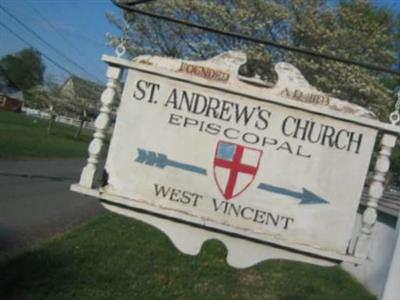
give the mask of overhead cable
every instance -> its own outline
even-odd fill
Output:
[[[48,42],[45,40],[38,34],[30,28],[23,22],[5,8],[4,7],[0,5],[0,9],[2,9],[5,13],[19,24],[26,30],[29,32],[46,45],[65,59],[70,63],[79,69],[90,77],[91,77],[99,81],[102,81],[98,77],[92,74],[85,69],[77,63],[68,57],[63,53]]]
[[[148,2],[153,2],[157,0],[141,0],[123,3],[119,2],[116,0],[110,0],[118,7],[129,12],[133,12],[153,18],[162,20],[206,31],[217,34],[236,38],[255,43],[273,47],[306,55],[342,63],[384,73],[392,74],[400,76],[400,71],[381,67],[379,66],[335,56],[331,54],[318,52],[303,48],[282,44],[273,41],[261,39],[228,31],[223,30],[191,22],[184,20],[166,16],[135,8],[136,5]]]
[[[9,27],[0,21],[0,25],[2,26],[12,34],[20,40],[34,49],[40,52],[46,59],[65,72],[70,75],[73,75],[73,72],[72,72],[63,66],[58,63],[50,57],[44,53],[40,51],[32,44],[23,38]]]

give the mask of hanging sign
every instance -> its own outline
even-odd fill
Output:
[[[245,60],[240,53],[226,53],[205,62],[192,62],[155,57],[142,57],[126,64],[128,70],[106,163],[107,181],[101,189],[101,197],[108,199],[107,208],[116,203],[125,209],[132,208],[136,215],[149,214],[152,219],[163,219],[167,222],[181,224],[181,233],[153,221],[174,240],[174,235],[191,236],[188,241],[196,238],[196,230],[201,230],[201,240],[207,240],[207,232],[259,244],[264,244],[307,255],[339,261],[346,260],[347,250],[355,222],[356,213],[367,173],[378,130],[369,125],[372,114],[362,108],[331,97],[318,91],[307,83],[298,70],[289,64],[281,63],[276,66],[279,79],[273,89],[243,81],[237,75],[237,69]],[[176,243],[187,249],[192,247],[181,241]]]

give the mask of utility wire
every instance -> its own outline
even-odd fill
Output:
[[[65,39],[65,38],[51,22],[40,13],[40,11],[35,8],[29,1],[25,0],[23,0],[30,8],[31,10],[35,12],[35,14],[45,22],[58,36],[62,38],[63,41],[67,43],[70,47],[75,49],[76,51],[80,52],[80,50],[72,43]]]
[[[27,0],[23,0],[37,16],[45,22],[61,39],[78,53],[81,53],[81,50],[73,43],[66,38],[53,24],[53,23],[48,20],[38,9]],[[85,54],[86,58],[89,58],[86,56]]]
[[[50,48],[79,69],[89,76],[101,82],[101,80],[94,75],[90,73],[89,72],[74,61],[68,57],[56,48],[41,37],[41,36],[31,29],[14,15],[1,5],[0,4],[0,9],[2,9],[5,13],[19,24],[25,29]]]
[[[153,18],[175,23],[189,27],[195,28],[221,35],[227,36],[244,40],[255,43],[273,47],[285,50],[299,53],[328,60],[335,61],[368,69],[384,73],[394,74],[395,75],[400,76],[400,71],[385,68],[375,65],[334,56],[330,54],[322,53],[298,47],[281,44],[273,41],[261,39],[228,31],[223,30],[191,22],[184,20],[166,16],[159,14],[150,12],[135,8],[133,7],[136,5],[147,2],[153,2],[157,0],[141,0],[122,3],[118,2],[115,0],[111,0],[116,6],[126,11],[133,12]]]
[[[32,44],[23,38],[9,27],[2,22],[0,20],[0,25],[2,26],[12,34],[20,40],[34,49],[40,52],[46,59],[65,72],[70,75],[73,75],[73,72],[72,72],[66,68],[55,61],[50,57],[44,53],[40,51]]]

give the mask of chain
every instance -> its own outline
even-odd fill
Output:
[[[390,120],[393,125],[400,125],[400,87],[397,92],[397,101],[395,105],[395,109],[394,112],[391,113],[389,117]]]
[[[128,38],[128,33],[130,29],[130,28],[129,24],[125,21],[123,22],[125,22],[123,30],[123,35],[122,35],[120,43],[117,46],[115,50],[115,52],[118,57],[119,58],[123,56],[126,52],[126,48],[125,46],[127,42]]]

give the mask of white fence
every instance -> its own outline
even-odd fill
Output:
[[[22,111],[22,112],[29,116],[45,119],[50,119],[50,114],[47,112],[42,111],[35,109],[24,107],[23,106]],[[59,123],[70,125],[78,127],[80,126],[80,120],[78,119],[60,115],[56,116],[55,121]],[[91,122],[84,122],[83,127],[89,129],[94,130],[94,121],[89,121]]]

